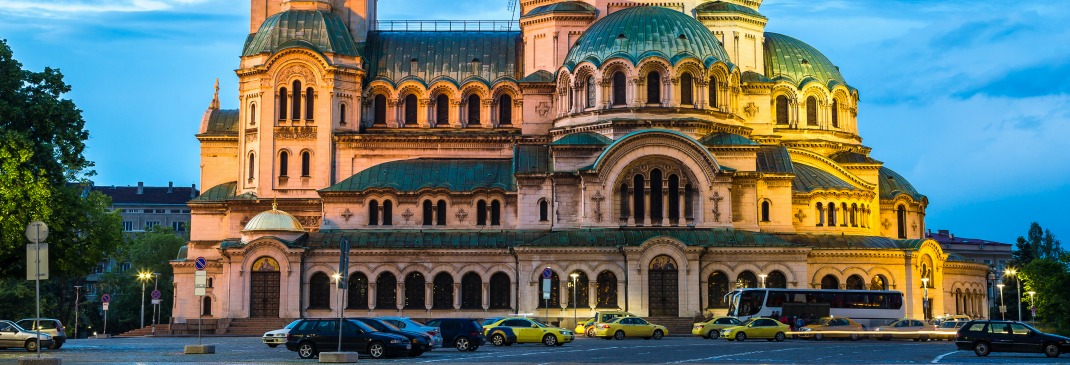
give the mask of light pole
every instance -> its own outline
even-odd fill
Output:
[[[142,282],[142,290],[141,307],[140,324],[140,328],[144,328],[145,300],[145,294],[146,284],[151,274],[146,272],[142,272],[138,274],[138,280]]]
[[[1035,323],[1035,312],[1036,310],[1034,294],[1035,296],[1036,292],[1034,291],[1030,291],[1026,293],[1030,295],[1031,311],[1031,321],[1034,325]]]
[[[159,299],[154,299],[153,307],[152,328],[152,335],[155,336],[156,334],[156,325],[158,321],[157,315],[158,313],[157,309],[158,307]],[[152,273],[154,281],[154,294],[158,289],[158,279],[159,273]]]
[[[572,305],[574,309],[574,326],[577,321],[577,313],[578,309],[577,298],[577,292],[578,290],[577,281],[579,274],[575,272],[570,274],[570,276],[572,279],[572,290],[573,292]]]
[[[1005,321],[1005,306],[1003,296],[1003,289],[1005,285],[1002,283],[995,285],[999,288],[1000,294],[1000,305],[1001,319]]]
[[[923,282],[923,315],[924,319],[929,320],[929,309],[928,311],[929,305],[927,291],[928,287],[927,285],[930,278],[925,277],[920,280]]]
[[[1009,268],[1004,272],[1008,276],[1014,276],[1017,285],[1018,299],[1017,310],[1018,308],[1018,315],[1017,320],[1020,321],[1022,320],[1021,309],[1021,292],[1019,272],[1013,268]]]
[[[761,288],[765,288],[766,286],[766,281],[767,275],[765,274],[760,274],[759,276],[761,280]]]
[[[338,297],[339,319],[338,325],[339,331],[338,335],[339,339],[337,350],[339,352],[341,352],[342,335],[343,335],[342,329],[343,325],[344,317],[344,310],[342,307],[342,293],[343,291],[341,283],[342,273],[336,273],[332,275],[332,278],[338,287]]]
[[[76,289],[75,317],[74,336],[75,339],[78,339],[79,311],[80,288],[82,287],[77,285],[73,287]]]

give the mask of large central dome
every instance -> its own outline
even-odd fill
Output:
[[[606,61],[613,58],[623,58],[635,64],[648,57],[659,56],[674,64],[688,57],[697,59],[706,66],[718,61],[731,62],[725,50],[708,29],[695,19],[681,12],[657,6],[638,6],[617,11],[596,22],[581,36],[570,50],[563,65],[571,70],[580,63],[587,61],[599,66]]]

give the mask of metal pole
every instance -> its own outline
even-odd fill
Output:
[[[156,335],[157,311],[157,304],[153,304],[152,328],[152,335],[154,336]],[[154,292],[158,290],[158,273],[153,273],[154,277]]]
[[[577,296],[578,287],[577,286],[577,277],[573,275],[573,284],[572,288],[573,294],[573,299],[572,303],[574,310],[574,320],[573,327],[575,327],[577,320],[577,313],[578,309]]]
[[[1000,288],[1000,299],[1001,307],[1000,305],[1001,319],[1005,321],[1005,307],[1003,291],[1003,286],[999,284]]]
[[[1018,302],[1017,306],[1018,310],[1018,321],[1022,321],[1021,306],[1021,297],[1020,276],[1020,272],[1016,273],[1015,277],[1017,285],[1018,291]]]
[[[145,284],[146,286],[145,278],[141,277],[144,274],[140,274],[138,279],[141,279],[143,285],[142,290],[141,306],[140,323],[140,328],[144,328],[145,301]]]
[[[203,298],[198,298],[199,305],[198,318],[198,345],[201,345],[201,330],[203,319],[202,320],[203,308]]]
[[[76,292],[75,315],[74,338],[78,340],[79,316],[79,309],[80,290],[81,286],[75,286]]]
[[[34,322],[37,323],[41,317],[40,314],[40,224],[35,224],[37,235],[35,241],[35,250],[36,258],[35,262],[36,270],[35,280],[36,292],[36,316]],[[37,356],[39,359],[41,355],[40,344],[40,329],[38,324],[35,329],[36,334],[37,352]]]
[[[339,326],[339,336],[338,347],[337,351],[341,353],[342,345],[342,339],[343,333],[342,329],[344,318],[344,310],[342,307],[342,299],[343,289],[339,287],[338,294],[339,321],[338,328]],[[340,283],[341,278],[339,278]]]

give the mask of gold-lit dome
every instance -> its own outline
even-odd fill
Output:
[[[273,202],[272,210],[262,212],[253,217],[245,226],[242,232],[272,231],[299,232],[306,232],[297,218],[288,213],[277,209],[277,205]]]

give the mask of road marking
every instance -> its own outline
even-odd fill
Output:
[[[776,352],[794,350],[803,349],[801,348],[786,348],[782,349],[767,351],[754,351],[742,353],[730,354],[711,357],[685,360],[678,361],[665,363],[666,364],[677,364],[691,362],[701,361],[705,361],[737,356],[755,354],[769,352]]]
[[[939,363],[939,361],[943,359],[946,356],[959,352],[958,350],[940,355],[933,359],[931,362],[933,364]]]

